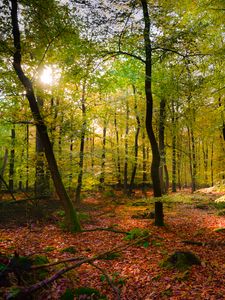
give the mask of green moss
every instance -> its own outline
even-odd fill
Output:
[[[67,247],[61,250],[60,252],[63,253],[68,253],[75,254],[77,251],[75,247],[74,246],[71,246]]]
[[[196,255],[191,252],[187,251],[177,251],[164,260],[161,264],[162,267],[169,268],[175,268],[179,270],[187,270],[190,266],[195,265],[200,265],[201,263],[199,259]]]

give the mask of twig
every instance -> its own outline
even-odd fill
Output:
[[[192,245],[205,246],[225,246],[225,243],[219,242],[205,242],[195,241],[189,240],[185,240],[181,242],[183,243]]]
[[[46,268],[60,264],[71,262],[78,260],[82,260],[85,258],[83,257],[72,257],[74,258],[70,258],[63,260],[59,261],[46,264],[38,265],[31,266],[30,270],[31,268],[31,270],[35,270],[43,268]]]

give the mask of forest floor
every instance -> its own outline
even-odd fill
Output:
[[[83,296],[88,290],[74,299],[93,299],[152,300],[171,299],[175,300],[202,299],[225,299],[225,220],[224,211],[225,203],[215,205],[215,200],[222,194],[204,191],[192,194],[188,190],[167,196],[164,202],[165,227],[155,227],[152,219],[137,218],[146,212],[153,211],[154,204],[150,194],[145,199],[138,190],[133,198],[126,198],[121,194],[112,192],[103,194],[95,193],[86,194],[79,209],[79,213],[83,229],[110,228],[115,231],[130,232],[130,234],[99,230],[73,234],[63,231],[62,211],[59,202],[55,200],[41,200],[40,204],[42,211],[38,210],[34,203],[24,203],[7,206],[0,205],[0,251],[2,255],[12,254],[16,251],[21,256],[45,255],[51,263],[76,257],[80,259],[92,258],[113,248],[113,253],[98,258],[89,263],[84,263],[74,268],[52,283],[38,290],[33,299],[72,299],[69,291],[78,291],[80,287],[86,287],[98,290],[101,296],[92,291],[92,296]],[[187,269],[168,268],[162,266],[162,261],[175,251],[192,251],[201,261],[201,265],[194,265]],[[64,268],[68,267],[71,263],[68,262],[51,267],[48,277]],[[136,243],[135,236],[139,239],[143,238],[142,232],[149,232],[142,242]],[[28,286],[34,284],[28,279],[23,279],[22,285]],[[0,298],[8,291],[10,287],[2,287]],[[62,295],[67,288],[67,294]],[[15,277],[12,281],[17,284]]]

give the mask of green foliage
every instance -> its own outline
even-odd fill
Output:
[[[225,216],[225,209],[223,209],[221,210],[216,214],[219,216]]]
[[[65,292],[61,295],[60,300],[73,300],[74,298],[75,292],[72,290],[68,288],[67,288]]]
[[[34,265],[40,265],[49,263],[49,261],[47,257],[43,255],[34,255],[36,256],[32,259],[34,260],[32,260]]]
[[[134,240],[138,238],[145,237],[147,238],[149,235],[149,231],[145,229],[135,228],[131,230],[127,233],[127,234],[124,239],[127,240]]]
[[[48,246],[44,248],[45,253],[46,252],[50,252],[55,250],[56,248],[52,246]]]
[[[75,254],[77,251],[75,247],[74,246],[70,246],[65,248],[59,251],[62,253],[68,253]]]
[[[21,292],[21,289],[18,287],[13,287],[15,286],[11,287],[7,296],[7,299],[11,300],[16,299],[17,299],[17,298]]]
[[[221,232],[225,233],[225,227],[220,227],[222,228],[217,228],[213,230],[216,232]]]
[[[82,212],[78,212],[78,216],[79,220],[87,221],[90,220],[90,215],[87,213]]]
[[[125,285],[126,281],[126,279],[119,276],[121,275],[117,272],[115,272],[111,275],[111,279],[112,281],[115,285],[119,285],[121,286]],[[103,282],[107,281],[106,277],[103,273],[100,277],[101,281]]]
[[[56,212],[56,215],[60,217],[65,217],[65,211],[64,210],[60,210]]]
[[[104,196],[107,197],[114,197],[112,198],[116,197],[116,195],[114,191],[114,190],[111,189],[109,190],[104,191]]]

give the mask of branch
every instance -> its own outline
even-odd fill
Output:
[[[195,56],[207,56],[212,54],[207,53],[203,54],[205,53],[198,53],[188,54],[184,54],[180,52],[175,49],[160,47],[154,47],[153,46],[152,51],[162,50],[161,51],[171,52],[176,54],[184,58]]]
[[[108,55],[117,56],[122,55],[131,57],[136,59],[140,61],[145,64],[146,62],[142,57],[131,53],[119,50],[120,51],[112,51],[102,52],[105,53],[106,57]]]
[[[45,286],[47,286],[54,281],[59,278],[64,274],[75,268],[80,266],[85,263],[91,263],[94,261],[102,258],[109,254],[116,252],[125,250],[131,246],[136,244],[141,241],[145,240],[149,236],[145,236],[135,240],[131,243],[121,245],[114,248],[108,251],[101,253],[90,258],[84,258],[68,267],[66,267],[60,270],[56,273],[52,275],[52,276],[41,281],[29,287],[21,289],[19,295],[24,296],[24,300],[27,294],[31,295],[30,294]],[[70,259],[55,263],[58,264],[76,260],[79,258],[72,258]],[[43,269],[43,264],[42,267]]]
[[[11,191],[8,185],[2,176],[0,174],[0,181],[2,181],[6,187],[10,194],[13,200],[17,202],[16,198],[15,197]]]
[[[219,242],[212,242],[214,241],[208,242],[202,242],[189,240],[185,240],[181,242],[183,242],[183,243],[192,245],[205,246],[225,246],[225,243]]]

